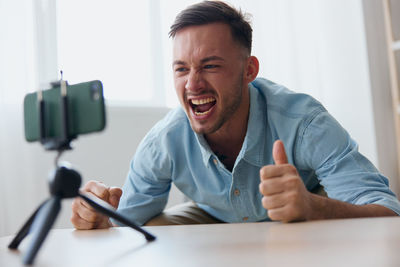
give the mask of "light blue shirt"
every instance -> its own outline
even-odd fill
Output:
[[[383,205],[400,215],[400,204],[393,192],[389,190],[387,178],[380,174],[370,161],[358,152],[358,145],[318,101],[305,94],[295,93],[270,81],[258,78],[249,85],[250,99],[250,111],[247,131],[243,145],[234,165],[232,172],[226,169],[209,147],[203,136],[193,132],[187,117],[182,108],[178,108],[168,113],[166,117],[155,125],[141,142],[131,163],[129,173],[123,189],[123,193],[118,210],[140,225],[163,211],[166,205],[170,188],[172,183],[190,199],[197,203],[199,207],[218,219],[227,222],[253,222],[269,220],[267,213],[261,202],[262,196],[259,190],[259,170],[263,165],[273,164],[272,147],[275,140],[279,139],[283,141],[289,162],[295,166],[309,191],[321,183],[330,198],[361,205],[373,203]]]

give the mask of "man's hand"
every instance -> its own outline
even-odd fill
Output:
[[[311,219],[312,207],[311,208],[313,194],[307,191],[303,182],[296,169],[293,165],[288,164],[288,162],[283,143],[282,141],[278,140],[274,142],[273,151],[273,157],[276,165],[268,165],[261,168],[260,173],[261,182],[259,186],[260,191],[264,197],[262,199],[262,204],[264,208],[268,210],[268,215],[271,220],[276,220],[284,222],[299,221]]]
[[[112,223],[110,222],[109,217],[99,213],[92,208],[87,202],[80,198],[75,198],[72,204],[72,212],[71,221],[76,229],[86,229],[105,228],[112,227]],[[120,198],[122,194],[122,189],[115,187],[107,188],[103,183],[95,181],[90,181],[81,189],[107,202],[115,208],[117,208],[119,203]]]

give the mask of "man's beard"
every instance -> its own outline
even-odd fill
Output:
[[[231,95],[230,100],[232,100],[232,102],[227,106],[222,114],[220,114],[220,117],[212,128],[208,130],[196,130],[191,123],[192,130],[199,134],[210,134],[214,133],[220,129],[234,114],[239,108],[242,101],[243,95],[243,90],[242,86],[243,82],[243,75],[240,75],[238,81],[235,83],[234,90],[235,95]],[[198,123],[202,124],[202,121]],[[219,104],[221,103],[216,103]],[[208,122],[203,122],[206,123]]]

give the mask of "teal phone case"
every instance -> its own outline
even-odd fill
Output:
[[[70,137],[88,133],[100,131],[104,129],[106,124],[106,118],[103,94],[103,87],[100,81],[97,80],[73,85],[68,85],[67,91],[68,114],[69,118],[68,129],[69,127],[68,135]],[[61,101],[60,92],[60,88],[58,87],[43,91],[44,108],[45,138],[54,138],[61,137],[61,114],[60,105]],[[24,101],[24,115],[25,137],[27,141],[32,142],[40,139],[39,110],[37,97],[37,93],[30,93],[25,96]]]

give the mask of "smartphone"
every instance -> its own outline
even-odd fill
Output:
[[[105,128],[106,122],[105,108],[103,94],[103,87],[100,81],[96,80],[67,86],[68,124],[68,137],[75,137],[81,134],[85,134],[93,132],[101,131]],[[44,134],[46,138],[58,138],[62,136],[62,124],[60,86],[42,91],[42,98],[44,102]],[[24,99],[24,119],[25,137],[28,142],[38,141],[40,138],[40,128],[39,111],[38,92],[27,94]]]

